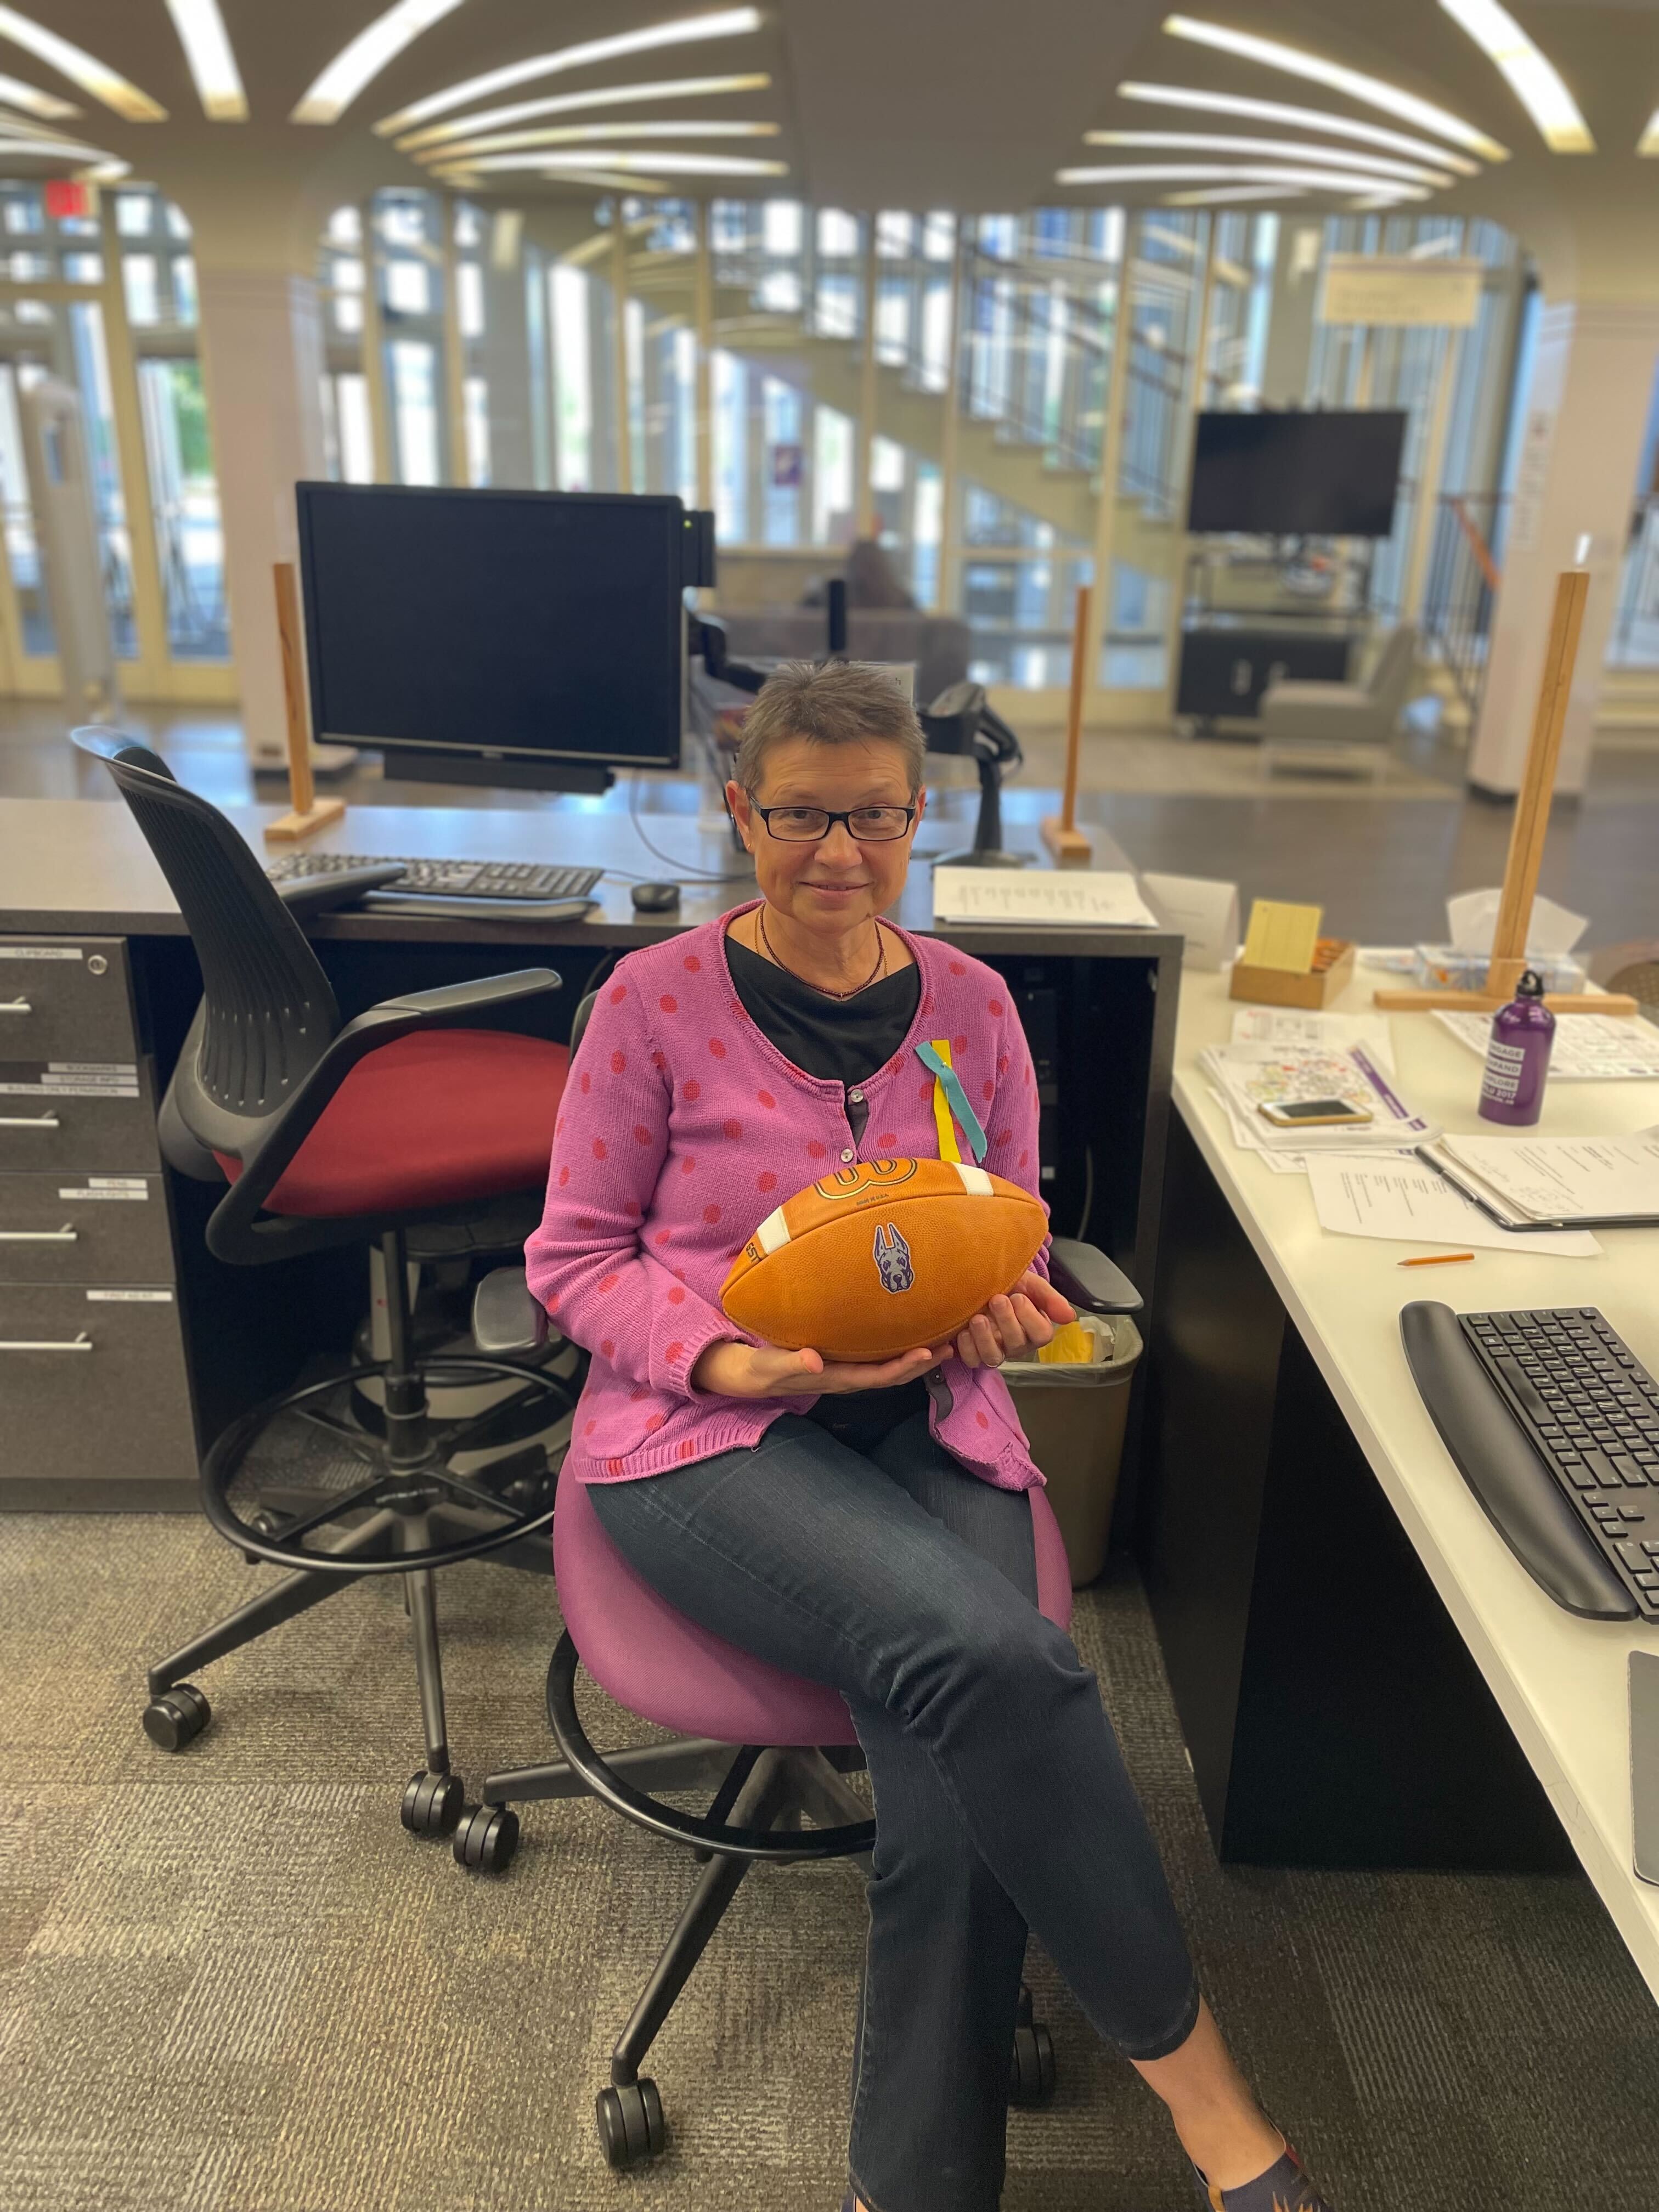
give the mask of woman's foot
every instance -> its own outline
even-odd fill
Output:
[[[1194,2169],[1205,2190],[1212,2212],[1333,2212],[1327,2200],[1306,2175],[1294,2150],[1286,2142],[1279,2158],[1259,2176],[1239,2185],[1226,2188],[1208,2182],[1195,2164]]]

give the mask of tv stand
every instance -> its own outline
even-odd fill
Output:
[[[595,795],[603,795],[616,781],[611,768],[559,759],[538,759],[518,755],[500,755],[387,745],[380,748],[386,779]]]

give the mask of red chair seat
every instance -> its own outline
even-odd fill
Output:
[[[539,1039],[491,1030],[453,1029],[413,1033],[380,1047],[351,1070],[264,1203],[272,1213],[334,1218],[421,1210],[538,1187],[544,1183],[569,1056],[566,1047]],[[242,1170],[236,1158],[218,1153],[219,1164],[233,1182]]]

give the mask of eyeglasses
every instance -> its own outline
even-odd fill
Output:
[[[897,841],[906,836],[919,811],[915,805],[872,805],[840,811],[803,806],[751,806],[751,811],[762,818],[770,836],[780,842],[817,842],[826,838],[836,823],[844,823],[851,838],[860,843]]]

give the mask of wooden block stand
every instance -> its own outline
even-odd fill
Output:
[[[1387,1012],[1450,1010],[1494,1012],[1510,1000],[1527,963],[1525,954],[1589,580],[1586,570],[1562,572],[1558,586],[1529,748],[1516,808],[1486,990],[1380,988],[1373,1002]],[[1555,1013],[1636,1014],[1636,1000],[1623,994],[1581,993],[1547,995],[1544,1003]]]
[[[1094,854],[1091,840],[1075,826],[1075,818],[1082,719],[1086,685],[1086,659],[1092,587],[1080,585],[1076,592],[1067,726],[1067,747],[1061,815],[1042,819],[1039,831],[1057,866],[1089,867]]]

